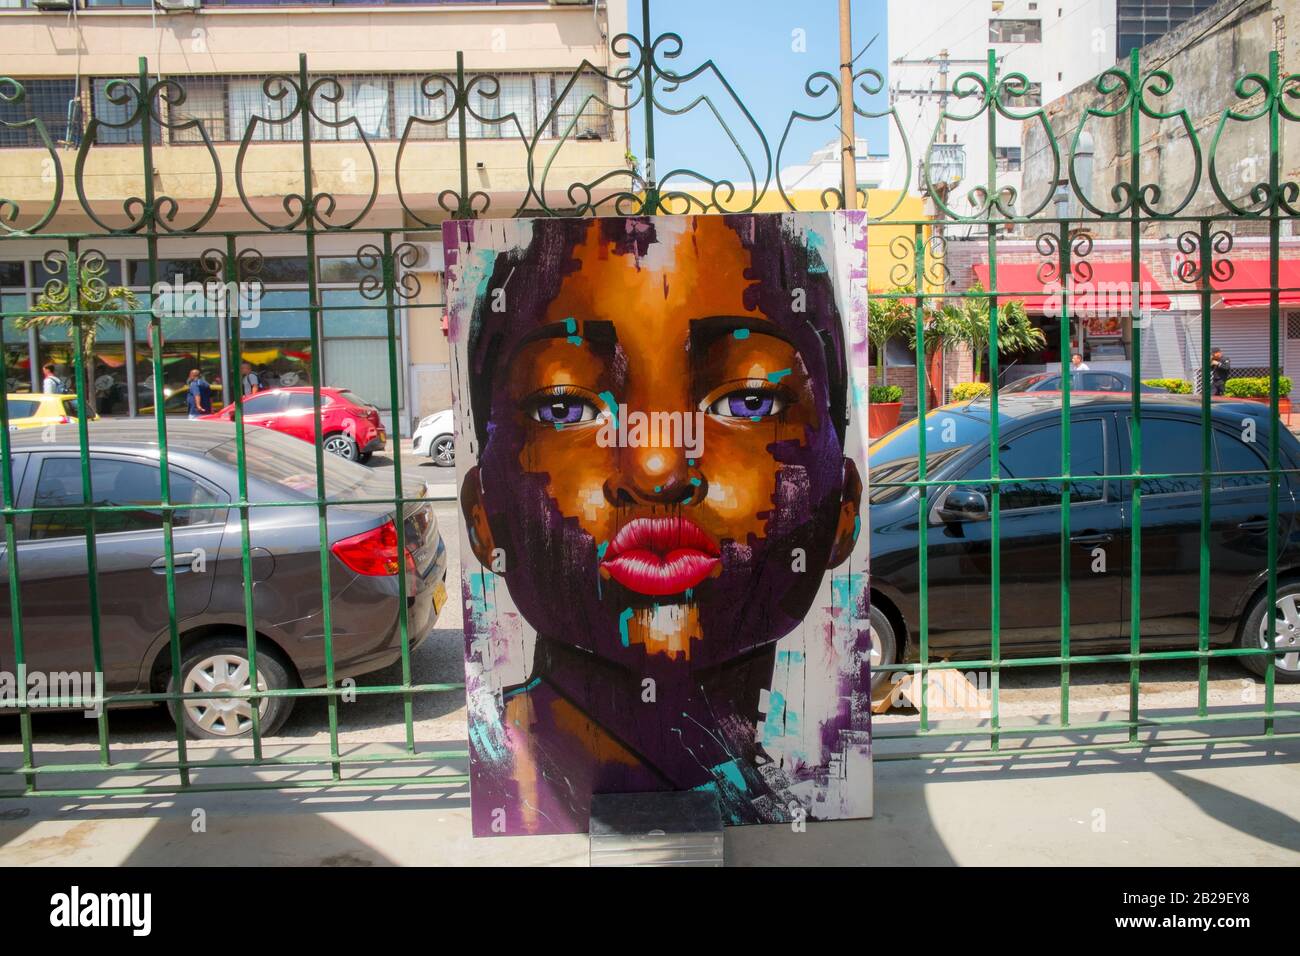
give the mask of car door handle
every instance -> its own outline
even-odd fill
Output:
[[[198,555],[197,551],[186,552],[173,554],[171,565],[177,569],[189,570]],[[155,573],[161,574],[165,573],[168,565],[167,558],[163,556],[156,559],[150,564],[150,569]]]
[[[1070,537],[1071,542],[1080,545],[1087,545],[1104,544],[1112,542],[1114,537],[1112,533],[1095,533]]]
[[[1258,517],[1239,523],[1238,529],[1248,531],[1260,531],[1267,530],[1269,523],[1267,518],[1262,517]]]

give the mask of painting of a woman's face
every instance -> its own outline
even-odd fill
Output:
[[[497,277],[509,327],[483,355],[491,363],[488,418],[477,465],[463,482],[462,503],[472,548],[482,565],[503,574],[515,604],[538,633],[621,663],[674,662],[693,669],[725,662],[780,639],[803,619],[826,571],[850,554],[857,532],[861,482],[845,450],[835,397],[837,315],[831,295],[814,250],[760,248],[721,216],[675,220],[619,220],[619,235],[594,220],[569,244],[557,278],[543,289],[522,272]]]

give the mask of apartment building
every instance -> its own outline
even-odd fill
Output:
[[[229,356],[222,323],[178,315],[163,318],[164,360],[169,388],[198,366],[212,379],[230,383],[239,358],[250,361],[268,385],[311,384],[311,324],[319,324],[323,385],[348,387],[380,407],[394,429],[406,434],[417,418],[450,404],[448,355],[442,311],[440,225],[468,201],[479,216],[507,216],[542,208],[560,213],[576,202],[568,187],[628,167],[623,92],[598,75],[611,70],[609,38],[627,29],[623,0],[353,2],[322,0],[0,0],[0,63],[27,91],[22,103],[0,88],[0,210],[20,210],[9,227],[27,229],[49,205],[62,167],[64,197],[36,237],[0,241],[0,311],[28,310],[63,263],[46,261],[47,251],[67,249],[67,242],[43,235],[128,229],[140,212],[127,199],[146,195],[146,155],[153,193],[171,198],[158,242],[159,279],[201,280],[205,249],[225,250],[225,232],[238,232],[237,252],[256,249],[264,288],[257,325],[243,324],[243,355]],[[145,315],[131,332],[102,326],[95,354],[95,384],[104,413],[133,415],[151,407],[153,383]],[[413,244],[401,267],[406,290],[419,291],[400,303],[399,407],[391,408],[386,311],[367,292],[379,266],[358,252],[368,243],[383,244],[375,229],[393,230],[391,242]],[[3,328],[11,392],[39,388],[42,363],[70,364],[70,342],[57,331],[19,331],[10,317]],[[142,234],[83,240],[81,247],[103,253],[108,284],[128,286],[149,303],[147,250]],[[143,125],[128,121],[138,104],[139,57],[147,58],[147,84],[164,82],[154,103],[147,151]],[[317,196],[316,287],[311,290],[302,221],[303,195]],[[452,109],[458,64],[471,91],[463,131]],[[312,112],[304,119],[293,84],[305,68]],[[309,131],[311,183],[304,183],[304,126]],[[38,116],[51,136],[47,145],[29,121]],[[201,223],[201,235],[170,235]]]
[[[974,187],[991,183],[1016,190],[1015,212],[1019,215],[1043,201],[1043,195],[1026,195],[1022,190],[1022,131],[1028,121],[1000,115],[995,119],[992,157],[987,115],[976,115],[982,100],[973,82],[960,80],[962,73],[987,74],[988,50],[995,54],[999,77],[1021,72],[1028,82],[1022,93],[1005,98],[1009,110],[1023,115],[1092,79],[1120,59],[1208,7],[1213,0],[932,0],[925,4],[925,16],[915,16],[916,5],[906,0],[890,0],[888,8],[889,90],[911,148],[910,165],[903,146],[903,134],[891,124],[889,185],[921,190],[920,163],[930,162],[932,182],[947,185],[950,207],[961,214],[972,211],[965,194]]]

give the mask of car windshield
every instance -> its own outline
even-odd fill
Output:
[[[257,428],[246,430],[246,459],[249,475],[282,489],[288,498],[315,499],[317,491],[315,447],[311,444]],[[375,472],[365,466],[348,461],[326,452],[323,456],[325,497],[329,499],[344,498],[381,499],[394,497],[394,486],[390,473]],[[207,452],[208,457],[237,469],[237,441],[233,439],[213,447]],[[422,491],[423,483],[409,479],[405,484],[407,497],[417,496]]]
[[[1049,379],[1058,379],[1058,377],[1045,374],[1039,374],[1022,378],[1011,383],[1001,389],[1001,393],[1016,393],[1050,387],[1040,384]]]
[[[884,503],[902,497],[909,489],[893,483],[915,481],[919,474],[919,450],[920,432],[914,420],[893,430],[871,445],[868,452],[869,478],[869,502],[873,504]],[[959,455],[973,444],[987,442],[989,427],[987,422],[941,407],[927,414],[925,429],[927,472],[931,477],[940,466]]]

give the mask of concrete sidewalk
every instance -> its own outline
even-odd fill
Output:
[[[1000,760],[878,761],[875,819],[812,825],[800,834],[785,826],[733,828],[726,832],[726,859],[733,865],[1298,865],[1300,855],[1300,742],[1288,739],[1270,748],[1247,744],[1094,754],[1026,756]],[[458,787],[440,790],[233,792],[158,797],[38,798],[0,800],[0,865],[385,865],[584,865],[588,858],[586,836],[479,839],[469,836],[468,792]]]

